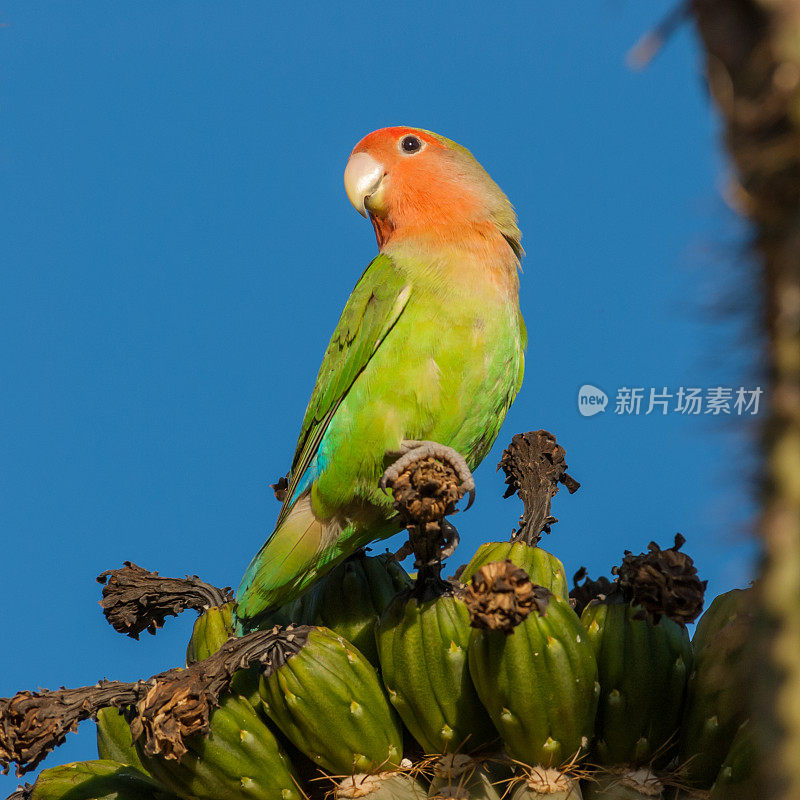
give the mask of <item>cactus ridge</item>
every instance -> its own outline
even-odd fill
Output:
[[[467,655],[470,633],[469,613],[463,602],[451,592],[421,602],[411,592],[399,594],[382,616],[376,633],[384,682],[390,693],[391,702],[418,743],[429,753],[451,752],[462,747],[471,750],[495,738],[497,734],[476,693],[469,675]]]
[[[211,715],[211,729],[207,737],[199,734],[188,738],[188,751],[179,762],[159,756],[149,756],[137,747],[142,761],[150,773],[161,783],[182,797],[201,800],[263,800],[268,797],[277,800],[302,800],[302,795],[296,784],[291,763],[274,735],[261,720],[252,706],[245,698],[228,695]]]
[[[505,742],[509,755],[523,763],[548,767],[561,765],[586,748],[592,735],[599,687],[597,683],[597,666],[593,650],[577,617],[567,603],[554,595],[549,603],[546,616],[531,614],[507,636],[497,631],[473,630],[468,651],[470,670],[479,696]]]
[[[369,771],[384,764],[398,764],[402,758],[402,740],[400,727],[389,705],[375,670],[361,654],[339,636],[324,628],[311,629],[305,646],[269,675],[264,674],[258,687],[265,711],[292,743],[320,766],[335,774],[351,774],[354,770]],[[354,702],[364,713],[357,713]]]
[[[592,602],[585,609],[580,619],[597,656],[601,694],[597,715],[595,753],[600,763],[605,765],[624,764],[639,766],[650,764],[654,758],[663,764],[669,760],[672,748],[676,745],[691,658],[691,647],[686,629],[664,616],[656,625],[649,617],[641,618],[638,606],[612,599],[608,602]]]

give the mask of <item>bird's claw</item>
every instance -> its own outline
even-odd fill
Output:
[[[475,500],[476,490],[474,478],[463,456],[453,448],[434,441],[403,440],[401,444],[401,454],[384,472],[379,482],[380,488],[387,494],[387,486],[396,480],[403,471],[416,461],[427,457],[431,457],[452,467],[460,481],[460,487],[463,493],[468,495],[468,502],[464,510],[468,510]]]

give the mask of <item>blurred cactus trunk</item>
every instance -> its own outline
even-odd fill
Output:
[[[768,410],[763,428],[762,511],[759,528],[763,550],[762,573],[758,589],[759,627],[751,649],[759,667],[750,671],[755,682],[753,714],[758,743],[766,757],[760,760],[757,797],[767,800],[788,800],[800,797],[800,554],[800,2],[796,0],[693,0],[690,6],[706,52],[706,70],[709,87],[724,122],[726,144],[737,174],[731,195],[753,225],[753,257],[762,293],[762,315],[766,352]]]

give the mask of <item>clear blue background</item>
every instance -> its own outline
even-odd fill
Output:
[[[528,251],[520,296],[531,336],[526,381],[495,449],[478,472],[478,501],[458,523],[464,540],[453,567],[485,540],[507,537],[521,510],[518,500],[501,500],[502,478],[493,471],[503,447],[517,431],[545,428],[559,436],[581,491],[557,496],[553,512],[561,519],[546,543],[573,570],[585,563],[595,574],[607,571],[627,547],[640,552],[653,537],[666,545],[681,530],[713,595],[748,581],[752,422],[679,416],[578,416],[576,388],[592,382],[613,396],[619,386],[753,385],[752,334],[743,318],[708,310],[742,294],[736,267],[747,235],[724,203],[725,168],[691,30],[684,26],[646,71],[626,68],[625,52],[674,3],[460,3],[84,2],[6,2],[0,17],[0,270],[0,511],[4,623],[0,628],[0,696],[28,687],[90,684],[101,677],[132,680],[181,663],[192,620],[188,614],[138,643],[114,633],[101,616],[95,575],[128,559],[167,575],[197,574],[214,583],[234,585],[274,522],[278,507],[267,485],[287,470],[302,415],[325,345],[351,288],[376,249],[371,228],[348,204],[340,179],[349,150],[370,129],[408,123],[442,132],[471,148],[516,204]],[[87,722],[45,765],[93,757],[94,725]],[[0,780],[0,796],[17,785],[10,775]]]

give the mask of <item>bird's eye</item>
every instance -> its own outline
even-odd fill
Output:
[[[400,141],[400,146],[403,152],[410,154],[418,152],[422,147],[422,142],[418,137],[411,135],[406,135]]]

